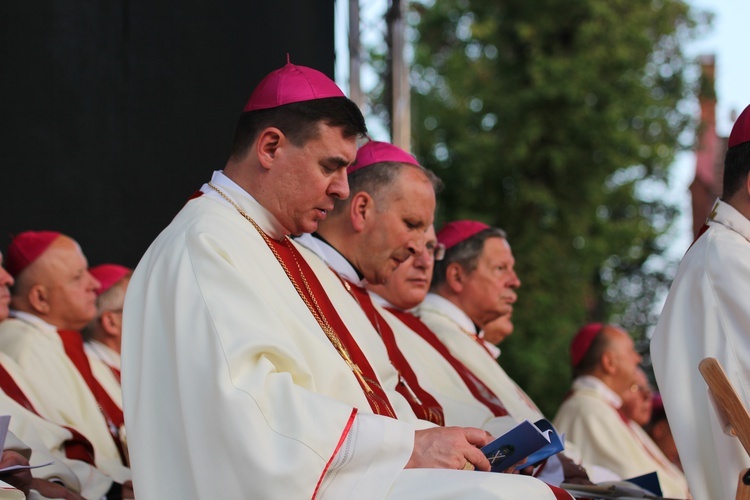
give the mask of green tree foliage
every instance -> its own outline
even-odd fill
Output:
[[[679,104],[696,92],[684,73],[690,68],[681,48],[706,21],[693,16],[685,2],[677,0],[577,0],[570,2],[543,0],[439,0],[412,4],[414,63],[412,72],[414,153],[443,179],[447,187],[441,196],[438,222],[472,217],[507,230],[522,284],[514,317],[517,332],[503,345],[502,364],[551,418],[570,383],[568,344],[578,327],[592,320],[615,320],[639,335],[653,322],[653,299],[666,284],[666,274],[648,264],[647,259],[663,252],[663,237],[676,211],[661,200],[637,195],[644,183],[663,183],[692,118]]]

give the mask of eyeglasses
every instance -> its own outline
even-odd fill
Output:
[[[428,243],[426,247],[427,250],[434,259],[436,261],[440,261],[444,258],[446,249],[444,244],[440,243],[436,243],[434,244]]]
[[[631,385],[630,390],[632,393],[636,393],[640,392],[644,398],[649,398],[652,396],[652,392],[650,388],[646,386],[642,386],[638,384],[635,384]]]

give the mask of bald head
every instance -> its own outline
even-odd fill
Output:
[[[99,283],[88,272],[88,263],[78,244],[69,237],[63,235],[58,238],[33,262],[18,275],[12,291],[11,303],[14,309],[35,315],[60,329],[81,330],[96,314],[96,293]]]
[[[592,342],[586,353],[574,371],[575,376],[586,375],[591,375],[603,380],[616,394],[621,394],[633,384],[636,379],[636,374],[641,359],[640,355],[636,352],[633,340],[627,332],[614,325],[604,325],[601,331]]]

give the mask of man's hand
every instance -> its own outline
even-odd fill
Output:
[[[52,498],[68,500],[86,500],[82,496],[66,488],[65,486],[42,479],[37,478],[33,478],[31,482],[31,488],[46,498]]]
[[[28,496],[32,477],[31,473],[29,469],[22,469],[4,473],[0,475],[0,479],[11,485]],[[29,463],[27,459],[17,452],[10,450],[4,450],[0,459],[0,468],[4,468],[19,465],[29,466]]]
[[[590,485],[594,484],[590,480],[584,468],[566,456],[562,452],[557,455],[562,465],[564,477],[564,482],[572,484],[586,485]]]
[[[412,454],[405,468],[430,468],[461,469],[468,468],[467,463],[480,471],[490,471],[490,464],[479,448],[491,442],[491,436],[483,430],[477,428],[451,427],[437,427],[434,428],[416,431],[414,447]]]

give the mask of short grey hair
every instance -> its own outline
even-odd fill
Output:
[[[496,227],[490,227],[483,230],[450,248],[446,249],[444,257],[441,261],[436,261],[433,271],[433,277],[430,289],[433,292],[439,289],[446,281],[446,273],[448,266],[452,263],[458,263],[465,272],[470,273],[477,267],[479,258],[484,248],[485,241],[490,238],[499,238],[507,240],[507,236],[504,230]]]
[[[407,168],[415,168],[422,172],[431,184],[436,194],[442,190],[444,184],[435,173],[419,165],[396,162],[381,162],[356,170],[348,176],[349,189],[351,194],[355,194],[359,192],[367,192],[377,203],[383,201],[384,197],[390,190],[403,170]],[[342,207],[347,206],[351,197],[346,200],[336,200],[333,213],[338,213]]]

